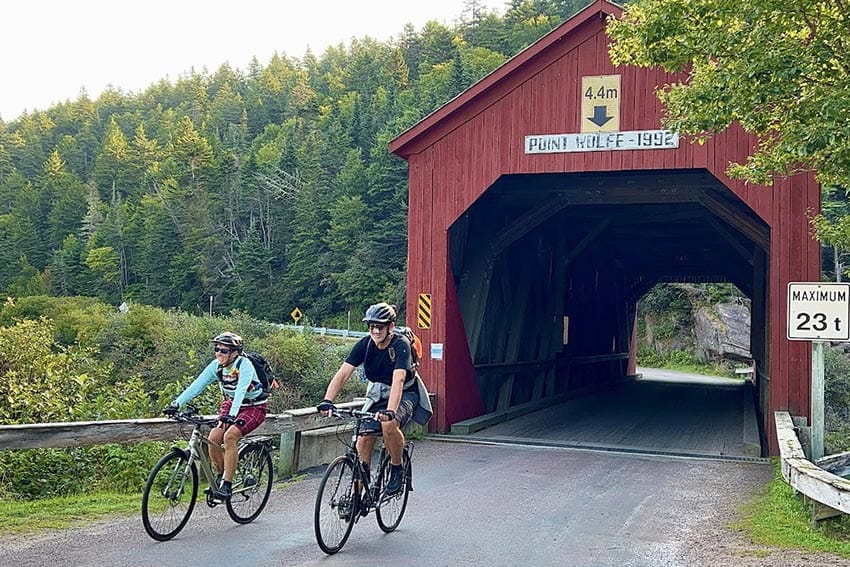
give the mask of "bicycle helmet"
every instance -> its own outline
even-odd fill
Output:
[[[243,348],[243,341],[242,337],[234,333],[228,332],[223,332],[215,337],[212,342],[216,344],[220,344],[232,347],[238,351],[241,352]]]
[[[384,324],[396,321],[396,310],[395,306],[390,305],[385,302],[381,302],[370,306],[366,311],[363,320],[361,321],[369,323],[380,323]]]

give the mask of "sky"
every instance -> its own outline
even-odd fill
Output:
[[[253,56],[264,66],[275,52],[300,59],[309,48],[318,58],[328,45],[348,44],[351,38],[371,37],[382,42],[398,36],[407,22],[419,30],[430,19],[451,26],[461,15],[467,0],[145,0],[4,0],[0,5],[0,118],[9,123],[25,111],[44,110],[65,100],[76,100],[83,87],[92,101],[109,85],[126,93],[140,92],[163,78],[173,82],[193,69],[214,71],[226,61],[232,68],[246,71]],[[504,15],[506,0],[482,0],[482,5]]]

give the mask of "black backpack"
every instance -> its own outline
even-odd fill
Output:
[[[411,365],[414,372],[418,368],[422,355],[422,344],[421,340],[413,331],[410,327],[402,326],[396,326],[393,330],[394,334],[405,338],[410,345],[411,361]],[[391,361],[394,363],[396,358],[394,349],[391,346],[388,352]]]
[[[246,352],[241,355],[249,359],[254,367],[255,372],[264,392],[268,395],[274,389],[278,388],[279,384],[269,363],[261,354],[254,352]],[[238,360],[236,366],[237,370],[242,360]]]

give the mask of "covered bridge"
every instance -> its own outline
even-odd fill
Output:
[[[534,400],[606,386],[634,373],[636,302],[658,282],[732,282],[752,300],[751,350],[756,364],[756,404],[766,454],[779,452],[771,417],[774,410],[788,410],[794,415],[810,415],[811,343],[786,340],[786,283],[820,280],[819,244],[810,237],[807,212],[820,210],[820,188],[809,174],[776,181],[773,186],[746,185],[725,175],[729,162],[744,162],[757,141],[736,125],[700,145],[661,129],[662,109],[655,90],[680,78],[660,70],[613,66],[607,54],[606,18],[621,16],[622,8],[605,0],[598,0],[391,142],[389,149],[409,162],[409,258],[407,311],[426,347],[422,373],[438,401],[433,427],[443,432],[459,421]]]

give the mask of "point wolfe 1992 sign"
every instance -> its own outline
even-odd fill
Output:
[[[679,134],[668,130],[642,130],[643,131],[607,132],[560,134],[530,135],[525,137],[525,154],[532,154],[624,150],[661,149],[674,149],[679,147]]]

